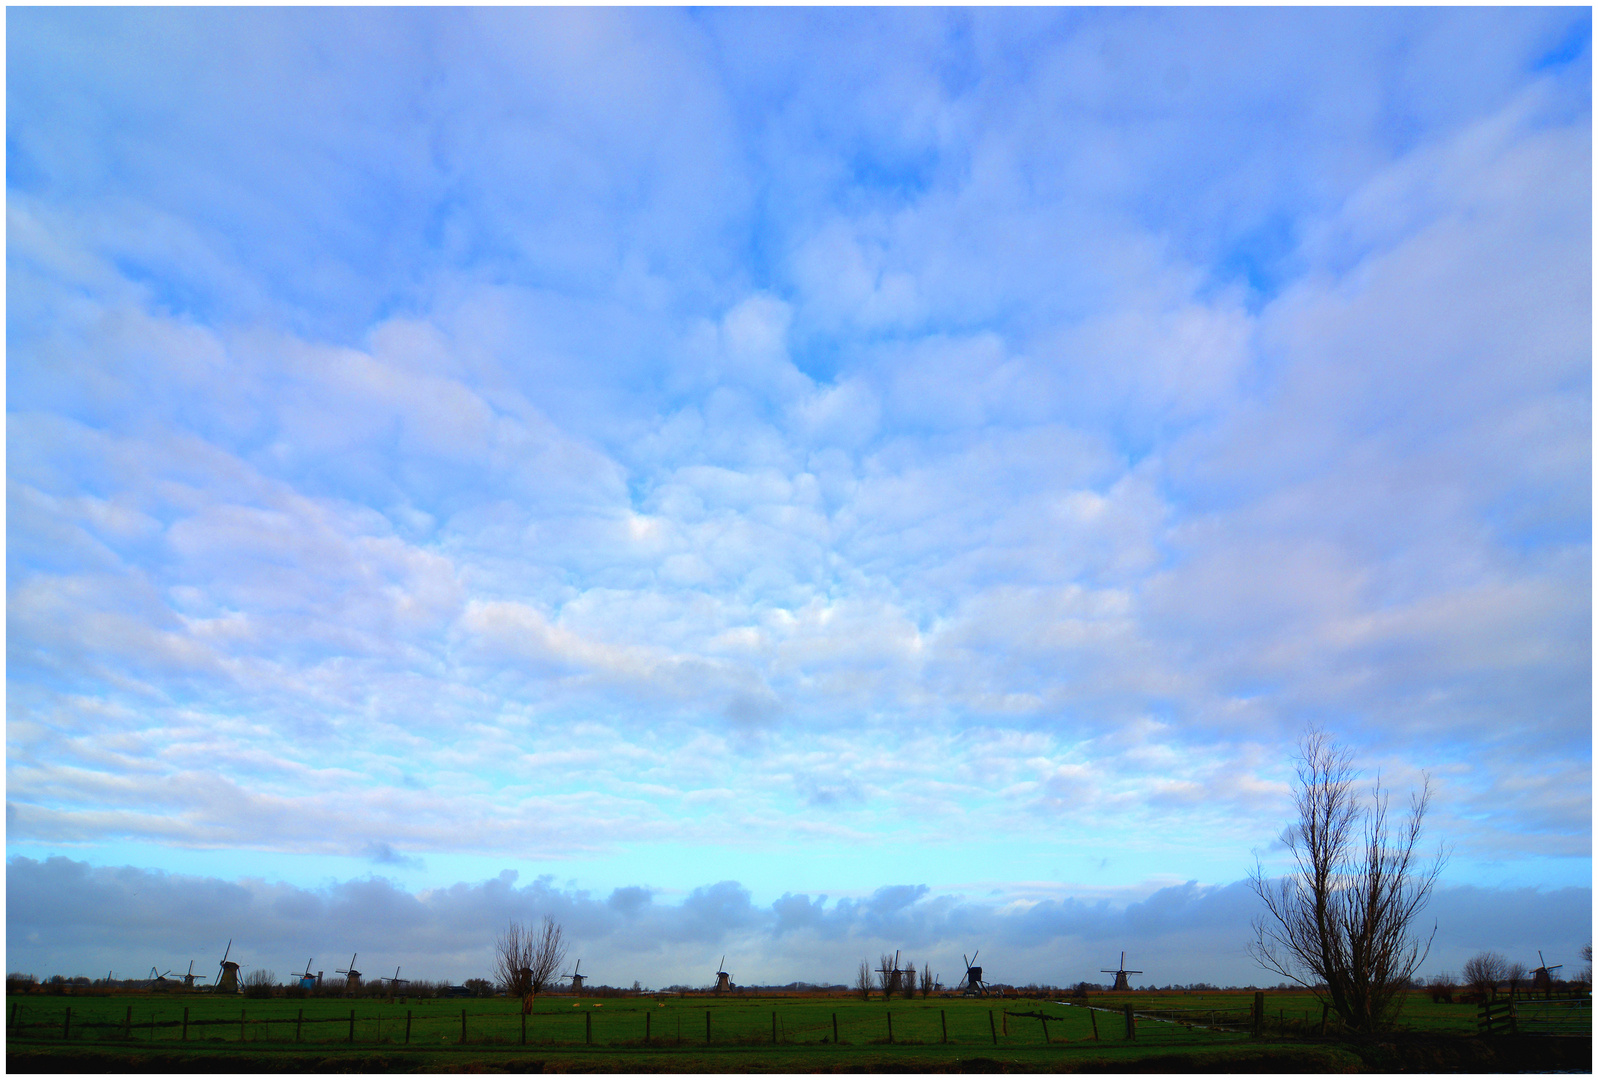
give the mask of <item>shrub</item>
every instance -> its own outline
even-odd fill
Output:
[[[267,969],[258,968],[249,972],[241,981],[243,993],[246,997],[257,998],[271,997],[277,988],[275,972]]]

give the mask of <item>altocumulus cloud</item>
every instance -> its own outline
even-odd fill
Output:
[[[23,8],[8,22],[7,855],[265,877],[293,911],[355,892],[425,929],[437,905],[547,896],[605,941],[757,939],[773,949],[899,933],[951,951],[964,930],[1063,943],[1114,895],[1096,951],[1157,909],[1216,913],[1289,813],[1292,746],[1307,720],[1325,723],[1401,793],[1431,772],[1452,885],[1584,885],[1591,880],[1591,25],[1585,10],[274,10]],[[473,946],[439,938],[440,964],[466,971]],[[568,883],[494,884],[504,866]]]
[[[40,861],[18,857],[8,861],[8,967],[38,974],[141,970],[153,958],[198,958],[202,965],[229,939],[246,966],[291,971],[303,955],[335,957],[358,951],[375,970],[391,963],[418,977],[461,979],[490,973],[492,939],[508,919],[556,918],[598,981],[621,986],[706,983],[723,953],[739,982],[848,982],[857,959],[891,949],[930,965],[950,983],[959,976],[958,956],[980,948],[990,977],[1015,984],[1098,981],[1099,970],[1129,946],[1150,982],[1246,984],[1262,976],[1245,955],[1249,924],[1259,905],[1247,884],[1169,886],[1133,902],[1064,898],[1022,903],[935,894],[926,886],[886,886],[866,895],[833,899],[790,894],[762,906],[737,882],[724,880],[669,899],[642,885],[618,888],[605,895],[560,885],[549,875],[522,884],[513,870],[487,880],[413,892],[377,876],[310,889],[257,879],[230,881],[131,868],[100,868],[58,857]],[[1591,889],[1488,889],[1457,887],[1439,890],[1420,929],[1423,935],[1439,927],[1427,971],[1456,970],[1466,956],[1488,947],[1525,959],[1537,950],[1573,959],[1588,936]]]

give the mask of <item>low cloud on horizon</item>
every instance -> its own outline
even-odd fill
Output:
[[[492,975],[492,942],[509,919],[556,918],[596,984],[699,985],[711,981],[722,953],[738,984],[848,983],[859,959],[897,950],[939,972],[947,985],[959,979],[959,956],[980,950],[988,978],[1015,985],[1097,982],[1123,949],[1148,984],[1275,985],[1279,978],[1247,958],[1250,922],[1261,906],[1245,881],[1208,887],[1190,883],[1159,888],[1132,902],[1059,898],[1027,903],[935,894],[925,886],[887,885],[861,898],[790,895],[759,905],[736,880],[707,884],[668,904],[646,886],[621,887],[604,894],[561,887],[550,874],[525,882],[512,870],[491,879],[411,892],[378,875],[308,888],[254,879],[225,880],[126,867],[99,867],[57,856],[43,861],[14,856],[7,864],[7,968],[41,976],[116,973],[129,978],[150,968],[214,964],[227,940],[246,969],[267,968],[285,982],[309,954],[328,972],[353,952],[372,973],[399,966],[411,977],[456,981]],[[1589,937],[1591,889],[1439,887],[1418,925],[1423,938],[1435,921],[1438,934],[1422,974],[1458,970],[1468,956],[1487,948],[1527,961],[1541,949],[1550,962],[1574,962]]]

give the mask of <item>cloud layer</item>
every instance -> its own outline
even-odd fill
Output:
[[[35,859],[65,852],[103,866],[209,850],[258,851],[303,890],[313,857],[357,860],[433,889],[444,857],[558,866],[601,892],[640,883],[617,866],[666,850],[646,884],[678,894],[737,878],[765,905],[784,893],[869,895],[886,881],[1068,883],[1092,891],[1236,881],[1286,821],[1293,744],[1307,722],[1325,724],[1400,791],[1430,773],[1457,884],[1559,887],[1591,878],[1591,21],[1584,11],[272,11],[23,9],[8,34],[8,850]]]
[[[725,954],[736,982],[753,985],[850,983],[857,960],[896,950],[934,968],[950,986],[961,977],[960,957],[979,949],[988,978],[1013,985],[1103,982],[1099,971],[1129,945],[1149,984],[1264,985],[1265,973],[1245,956],[1250,924],[1259,904],[1245,882],[1210,887],[1191,882],[1162,889],[1134,902],[1066,898],[1018,904],[931,892],[926,886],[887,886],[856,898],[787,894],[761,905],[736,880],[701,886],[672,903],[643,886],[619,887],[604,895],[559,885],[548,875],[523,883],[515,873],[411,893],[378,876],[310,889],[256,879],[233,881],[124,868],[97,868],[73,860],[13,858],[8,864],[8,966],[38,974],[144,970],[152,957],[198,956],[197,971],[212,959],[207,950],[229,939],[245,965],[283,974],[301,963],[300,956],[361,954],[374,971],[393,963],[415,977],[458,981],[491,973],[493,938],[509,919],[555,918],[598,982],[621,986],[713,983],[718,957]],[[1424,973],[1457,971],[1467,957],[1488,948],[1525,960],[1538,950],[1574,959],[1590,935],[1590,888],[1486,890],[1460,887],[1440,890],[1425,915],[1439,928]]]

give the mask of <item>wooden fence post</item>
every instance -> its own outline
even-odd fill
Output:
[[[70,1029],[71,1008],[67,1006],[63,1026],[63,1040],[69,1039]]]
[[[1319,1034],[1324,1038],[1329,1018],[1329,1002],[1323,1002],[1323,1013],[1320,1024],[1320,1029]]]
[[[1135,1027],[1135,1021],[1132,1006],[1129,1004],[1124,1006],[1125,1028],[1125,1037],[1129,1040],[1135,1040],[1136,1036]]]
[[[124,1039],[131,1039],[131,1028],[132,1006],[127,1006],[124,1025]]]
[[[521,1012],[520,1016],[521,1022],[520,1044],[526,1046],[526,1038],[527,1016],[527,1012]]]
[[[651,1031],[652,1011],[646,1011],[646,1029],[645,1038],[646,1044],[650,1042],[651,1038]]]
[[[1099,1041],[1099,1034],[1096,1021],[1096,1009],[1089,1008],[1090,1022],[1092,1026],[1093,1038],[1095,1042]]]
[[[183,1011],[182,1029],[181,1040],[186,1042],[187,1036],[187,1030],[189,1018],[189,1007],[185,1007]]]
[[[301,1029],[303,1021],[303,1007],[300,1007],[297,1013],[295,1033],[295,1043],[301,1042]]]
[[[886,1015],[887,1019],[888,1039],[890,1045],[893,1041],[893,1034],[891,1012],[887,1012]]]
[[[467,1025],[467,1015],[466,1010],[464,1007],[461,1012],[461,1030],[460,1043],[464,1045],[466,1041]]]
[[[946,1011],[940,1009],[940,1021],[942,1029],[942,1042],[947,1044],[947,1030]]]
[[[405,1034],[405,1044],[409,1044],[411,1032],[412,1014],[411,1010],[407,1010]]]
[[[777,1015],[776,1011],[772,1011],[772,1020],[771,1033],[773,1046],[777,1043]]]
[[[998,1040],[998,1034],[993,1015],[993,1011],[989,1009],[990,1031],[993,1043],[997,1046]]]
[[[1050,1042],[1047,1025],[1047,1018],[1040,1016],[1040,1020],[1042,1025],[1044,1041],[1046,1045]]]
[[[836,1012],[832,1012],[833,1040],[834,1044],[839,1043],[839,1036],[837,1016]]]
[[[709,1044],[711,1040],[711,1014],[708,1009],[706,1012],[706,1043]]]

